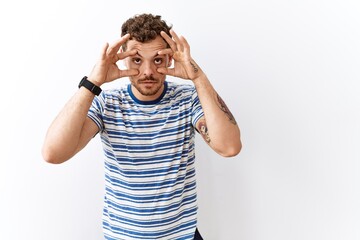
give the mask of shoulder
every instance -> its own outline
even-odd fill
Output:
[[[170,81],[166,82],[168,83],[168,88],[170,89],[183,90],[187,91],[185,90],[190,90],[190,91],[196,88],[194,86],[190,81],[184,81],[186,80],[182,81],[185,83],[180,82]]]
[[[127,86],[122,86],[118,88],[104,89],[99,96],[104,102],[121,101],[121,99],[123,99],[128,95]]]
[[[170,81],[172,82],[168,82],[168,93],[173,97],[178,97],[183,98],[188,96],[192,96],[194,94],[195,88],[193,84],[187,82],[183,83],[174,82]]]

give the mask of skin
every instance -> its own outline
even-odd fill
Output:
[[[240,151],[242,147],[240,136],[240,130],[233,116],[225,103],[217,93],[213,87],[205,74],[191,56],[189,44],[183,36],[179,36],[172,30],[170,30],[171,37],[162,31],[161,35],[170,46],[170,49],[166,49],[159,52],[159,54],[168,54],[172,56],[174,60],[174,68],[159,68],[158,71],[164,74],[191,80],[194,84],[204,112],[204,117],[199,120],[196,127],[197,131],[202,135],[204,139],[212,149],[222,156],[229,157],[237,155]]]
[[[172,76],[192,81],[198,94],[205,115],[197,123],[196,129],[212,149],[222,156],[229,157],[237,155],[241,149],[240,131],[231,113],[214,89],[203,71],[190,55],[190,46],[184,37],[179,37],[174,31],[170,30],[171,37],[163,31],[156,39],[146,43],[141,43],[134,40],[129,40],[130,36],[126,35],[110,45],[106,43],[101,52],[99,59],[88,78],[92,82],[98,86],[125,77],[129,77],[135,97],[143,101],[149,101],[157,99],[163,91],[166,75]],[[64,107],[50,126],[46,135],[42,151],[43,157],[47,162],[58,164],[66,161],[83,149],[99,130],[97,126],[87,115],[94,96],[91,92],[82,87],[77,92]],[[118,68],[116,63],[123,60],[128,69],[123,70]],[[127,51],[122,51],[121,46],[127,42]],[[174,67],[170,68],[172,61]],[[167,44],[171,47],[166,48]]]
[[[136,51],[135,55],[130,57],[125,60],[125,63],[128,69],[134,69],[138,70],[139,74],[135,76],[129,76],[132,86],[132,90],[135,96],[140,100],[145,101],[149,101],[157,99],[161,94],[163,92],[166,75],[162,74],[157,71],[158,68],[162,68],[169,67],[171,63],[169,55],[159,55],[158,52],[166,47],[166,42],[159,36],[152,41],[148,43],[141,43],[134,40],[130,40],[127,44],[128,51]]]

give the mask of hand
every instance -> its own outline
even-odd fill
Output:
[[[164,74],[181,78],[186,79],[194,80],[195,79],[202,74],[202,71],[192,58],[190,54],[190,47],[186,39],[182,36],[178,37],[176,33],[172,30],[170,30],[170,35],[171,33],[172,38],[162,31],[161,35],[164,39],[169,45],[171,49],[165,49],[158,52],[159,55],[164,55],[169,54],[174,60],[174,68],[158,68],[158,72]]]
[[[100,58],[97,63],[94,67],[91,73],[88,78],[91,81],[97,86],[101,86],[103,83],[110,82],[116,79],[128,76],[133,76],[138,74],[138,70],[134,69],[130,69],[124,70],[119,69],[116,63],[120,60],[122,60],[128,57],[136,54],[137,52],[136,50],[121,52],[120,47],[130,38],[130,34],[127,34],[110,46],[107,42],[103,48]]]

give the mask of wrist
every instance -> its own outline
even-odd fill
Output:
[[[193,79],[192,80],[196,87],[197,84],[202,84],[200,83],[207,80],[207,77],[204,72],[201,71],[201,73]]]
[[[91,76],[87,77],[88,82],[89,81],[98,87],[101,87],[102,83],[103,84],[101,81],[97,81],[96,78],[95,78],[90,75]]]
[[[87,89],[92,93],[95,95],[99,95],[101,93],[102,89],[95,83],[89,80],[88,80],[87,76],[84,76],[81,80],[78,86],[79,88],[83,87]]]

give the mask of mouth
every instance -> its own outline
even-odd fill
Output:
[[[139,80],[139,83],[142,84],[154,84],[158,82],[157,80],[153,79],[142,79],[144,80]]]
[[[157,83],[157,81],[151,80],[143,80],[139,81],[139,83]]]
[[[138,82],[140,83],[138,84],[140,84],[146,88],[151,88],[159,82],[155,80],[142,80]]]

